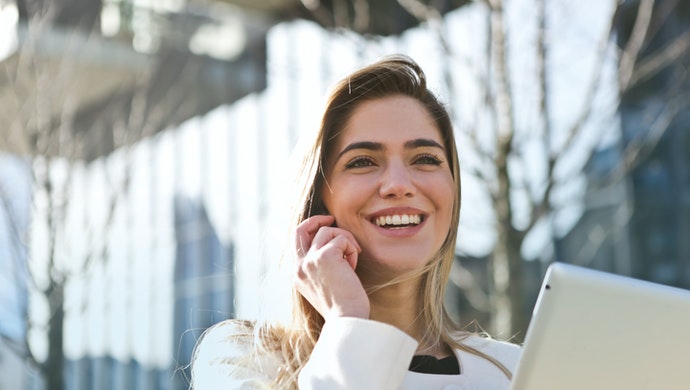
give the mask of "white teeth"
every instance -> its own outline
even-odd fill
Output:
[[[383,226],[390,225],[394,226],[405,225],[416,225],[421,223],[421,215],[410,215],[404,214],[402,215],[396,215],[382,216],[375,219],[375,223],[379,226]]]

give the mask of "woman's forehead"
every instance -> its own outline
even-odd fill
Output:
[[[348,143],[367,141],[382,143],[398,143],[402,144],[410,140],[422,138],[435,140],[440,144],[443,138],[437,124],[423,104],[412,97],[398,95],[363,102],[359,104],[343,127],[333,139],[337,150],[344,148]]]

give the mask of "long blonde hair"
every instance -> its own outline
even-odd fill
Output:
[[[364,102],[396,95],[402,95],[414,98],[424,106],[434,120],[443,140],[453,179],[456,186],[450,228],[440,249],[419,273],[422,282],[418,298],[422,304],[420,319],[426,332],[420,341],[421,345],[435,345],[441,342],[447,343],[451,348],[464,350],[489,360],[510,376],[508,371],[500,362],[461,342],[467,334],[451,319],[444,305],[446,287],[454,257],[458,229],[461,198],[458,154],[449,113],[428,88],[424,72],[412,59],[399,55],[385,58],[358,70],[341,80],[332,91],[328,100],[317,136],[305,155],[297,183],[302,192],[296,204],[293,227],[311,216],[325,213],[325,207],[321,198],[321,192],[325,184],[324,165],[336,138],[358,106]],[[297,377],[309,358],[324,324],[324,319],[294,287],[291,295],[293,304],[291,323],[287,326],[264,324],[251,330],[256,353],[276,353],[282,357],[282,365],[273,385],[278,388],[297,388]]]

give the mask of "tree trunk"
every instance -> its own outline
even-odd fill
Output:
[[[514,337],[514,341],[523,341],[529,321],[529,313],[525,307],[526,301],[525,297],[526,293],[524,286],[524,260],[521,254],[521,249],[524,236],[522,232],[517,231],[511,227],[506,239],[507,247],[509,270],[511,278],[508,289],[508,293],[511,301],[511,321],[510,336]]]
[[[497,241],[494,250],[491,264],[492,292],[492,303],[494,315],[493,326],[494,333],[503,337],[511,333],[511,298],[508,291],[511,280],[509,269],[509,249],[506,244],[506,240],[512,217],[511,202],[509,195],[510,187],[510,179],[508,174],[507,161],[511,146],[513,133],[512,106],[507,77],[505,45],[504,17],[501,0],[491,1],[490,28],[491,39],[490,48],[491,63],[494,73],[494,116],[496,131],[496,174],[499,186],[493,196],[497,223]]]
[[[524,337],[529,318],[525,310],[525,294],[523,286],[523,260],[521,254],[521,248],[524,236],[522,232],[515,230],[512,225],[512,218],[511,205],[508,195],[496,199],[494,207],[498,215],[497,240],[493,253],[491,272],[493,289],[494,331],[497,335],[503,338],[511,338],[515,337],[515,341],[521,341]],[[510,182],[505,164],[503,164],[503,169],[499,169],[499,188],[503,188],[507,192],[510,187]]]
[[[491,54],[494,76],[494,115],[496,130],[496,174],[498,185],[493,197],[497,223],[497,240],[492,259],[491,270],[494,321],[493,325],[496,335],[503,338],[512,338],[516,331],[523,331],[524,316],[523,312],[522,261],[520,250],[523,239],[523,233],[514,229],[512,225],[513,214],[511,198],[511,181],[508,169],[508,158],[511,154],[515,127],[511,90],[507,67],[505,19],[502,0],[494,0],[490,2],[491,8],[490,24]]]
[[[497,336],[504,337],[509,337],[512,332],[512,304],[509,289],[512,277],[510,270],[509,248],[507,248],[505,226],[499,226],[497,240],[493,253],[493,257],[491,263],[491,273],[493,290],[491,296],[493,313],[494,317],[493,324],[493,331]]]
[[[47,359],[43,364],[43,376],[46,383],[46,388],[52,390],[60,390],[65,388],[64,374],[65,362],[63,350],[64,303],[64,293],[62,283],[53,281],[48,296],[48,302],[51,315],[48,328],[48,355]]]

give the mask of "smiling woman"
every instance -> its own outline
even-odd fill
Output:
[[[378,389],[439,389],[454,385],[464,389],[507,389],[520,350],[517,346],[464,332],[450,319],[442,303],[454,253],[460,210],[459,166],[454,136],[448,113],[427,87],[424,73],[415,62],[404,56],[389,57],[356,71],[336,85],[326,107],[319,133],[306,157],[302,177],[305,184],[295,223],[292,324],[286,326],[227,320],[210,329],[199,343],[193,362],[193,388],[227,388]]]
[[[360,103],[349,119],[346,126],[333,141],[336,158],[325,166],[326,185],[322,190],[322,198],[327,212],[335,217],[338,228],[351,232],[363,250],[359,257],[359,277],[369,279],[372,275],[381,275],[384,279],[379,281],[369,280],[368,285],[385,283],[393,276],[420,269],[433,257],[447,237],[450,229],[455,190],[455,185],[440,131],[423,105],[414,98],[399,94]],[[419,224],[410,224],[409,219],[419,220]],[[404,217],[408,220],[407,224],[401,225]]]

